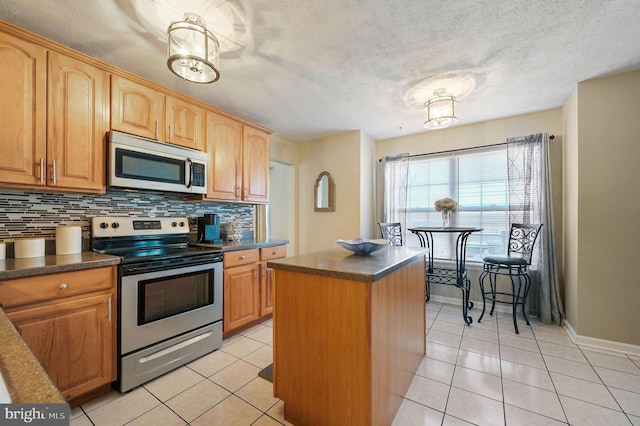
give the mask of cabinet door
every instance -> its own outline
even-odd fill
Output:
[[[175,98],[168,96],[166,98],[166,141],[170,143],[197,150],[204,151],[204,110],[191,104]]]
[[[116,75],[112,75],[111,86],[111,129],[144,137],[163,141],[165,140],[164,129],[164,119],[165,115],[164,108],[164,94]]]
[[[242,175],[241,161],[242,157],[242,124],[212,112],[206,112],[206,144],[205,149],[209,157],[209,177],[207,198],[227,200],[239,200]]]
[[[69,400],[115,380],[112,319],[111,312],[111,294],[102,294],[57,302],[49,305],[24,309],[7,313],[8,317],[64,397]]]
[[[46,50],[42,48],[0,32],[0,125],[0,181],[11,184],[45,185],[46,137]]]
[[[224,303],[223,326],[225,332],[230,331],[245,324],[252,322],[260,317],[260,298],[259,268],[258,264],[253,264],[244,266],[229,268],[224,270]]]
[[[261,131],[245,126],[244,129],[243,154],[243,194],[242,199],[246,201],[265,203],[269,202],[269,168],[270,164],[269,135]]]
[[[273,310],[273,279],[272,281],[273,268],[267,267],[266,262],[261,262],[261,272],[260,299],[261,303],[260,310],[260,316],[272,314]]]
[[[47,184],[50,186],[96,192],[105,192],[105,136],[107,128],[106,120],[108,109],[108,81],[106,72],[77,60],[49,51],[48,88],[48,128],[47,145],[48,151]]]

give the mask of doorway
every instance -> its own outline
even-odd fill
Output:
[[[267,206],[266,211],[266,228],[267,238],[274,239],[284,239],[289,241],[287,249],[287,255],[292,256],[297,254],[296,217],[295,169],[293,165],[283,163],[275,161],[271,161],[270,166],[270,202]]]

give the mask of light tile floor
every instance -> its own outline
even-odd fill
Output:
[[[470,311],[475,322],[470,326],[463,325],[460,307],[430,301],[427,305],[427,354],[419,368],[394,421],[393,426],[430,425],[640,425],[640,356],[598,350],[573,344],[563,328],[543,324],[532,319],[530,327],[519,318],[520,335],[515,335],[511,315],[499,313],[478,323],[479,308]],[[221,349],[125,394],[114,391],[72,410],[72,426],[167,425],[290,425],[283,418],[283,402],[273,397],[271,384],[256,374],[272,362],[272,324],[269,320],[225,341]]]

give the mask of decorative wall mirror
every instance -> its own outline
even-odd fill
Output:
[[[314,188],[314,210],[318,212],[331,212],[335,211],[335,184],[333,179],[329,173],[325,171],[321,172],[316,180]]]

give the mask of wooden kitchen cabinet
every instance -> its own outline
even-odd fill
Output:
[[[269,199],[269,172],[270,158],[268,133],[253,128],[221,115],[209,111],[206,115],[206,129],[205,150],[208,154],[210,167],[207,198],[219,200],[242,201],[257,203],[267,203]]]
[[[267,261],[286,257],[286,248],[285,244],[280,246],[260,248],[260,269],[261,273],[260,288],[260,316],[263,317],[272,314],[273,310],[273,289],[272,268],[267,267]]]
[[[107,76],[105,72],[95,67],[5,34],[0,32],[0,71],[3,76],[0,82],[0,91],[3,95],[3,101],[0,107],[0,182],[9,187],[31,187],[82,192],[105,193],[105,168],[104,145],[108,95]]]
[[[269,135],[262,131],[246,126],[244,126],[243,149],[243,200],[260,203],[268,203],[269,199],[269,172],[270,162]]]
[[[165,107],[164,94],[146,86],[116,75],[112,75],[111,80],[111,129],[144,137],[157,140],[164,140]]]
[[[170,96],[166,96],[165,104],[166,116],[166,141],[173,144],[201,151],[204,151],[204,118],[205,114],[204,110],[189,103]]]
[[[111,81],[111,129],[143,137],[199,150],[204,150],[204,110],[194,105],[163,93],[150,87],[137,83],[117,75],[113,75]]]
[[[108,123],[109,94],[108,75],[105,71],[75,59],[53,52],[48,53],[48,84],[47,135],[47,186],[68,189],[77,189],[87,192],[105,193],[105,178],[106,174],[105,139]]]
[[[0,179],[2,183],[21,185],[45,185],[46,149],[46,49],[32,44],[4,33],[0,32],[0,92],[2,100],[0,104]]]
[[[83,402],[88,396],[95,397],[97,391],[108,392],[111,382],[116,381],[116,347],[115,343],[116,321],[116,266],[92,269],[10,280],[0,282],[0,301],[6,314],[61,393],[72,406]]]
[[[224,299],[223,306],[223,332],[228,333],[245,325],[252,323],[260,318],[260,278],[258,261],[259,257],[259,249],[248,249],[228,252],[224,254],[223,267],[224,265],[223,276]]]

